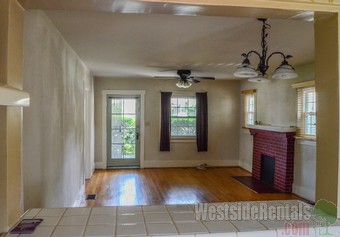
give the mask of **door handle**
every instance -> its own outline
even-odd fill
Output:
[[[137,131],[136,136],[136,140],[139,140],[139,133]]]

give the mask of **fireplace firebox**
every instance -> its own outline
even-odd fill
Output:
[[[292,192],[292,188],[294,167],[294,141],[295,132],[281,132],[249,128],[250,132],[253,137],[253,159],[252,174],[255,179],[264,181],[280,191],[288,193]]]
[[[261,181],[262,181],[268,184],[273,187],[274,187],[275,169],[275,158],[265,155],[262,154],[261,157]]]

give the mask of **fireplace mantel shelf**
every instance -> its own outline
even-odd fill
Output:
[[[251,124],[247,125],[247,128],[262,130],[268,131],[279,132],[286,132],[284,133],[291,132],[296,132],[296,127],[280,126],[264,125],[249,125]]]

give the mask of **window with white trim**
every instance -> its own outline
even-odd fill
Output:
[[[315,137],[316,135],[316,124],[317,110],[316,112],[317,105],[316,94],[314,85],[309,87],[305,87],[297,88],[297,112],[298,132],[298,136],[305,137]]]
[[[196,137],[196,97],[180,96],[172,96],[171,101],[171,138],[191,138]]]
[[[248,124],[253,125],[255,124],[256,118],[256,90],[244,90],[246,91],[242,91],[244,102],[244,110],[243,119],[244,119],[243,124],[244,127],[247,127]]]

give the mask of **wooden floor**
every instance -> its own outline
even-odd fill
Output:
[[[204,171],[191,168],[168,168],[164,169],[132,169],[110,170],[96,170],[91,180],[86,182],[86,194],[97,194],[96,200],[89,201],[85,201],[79,206],[113,206],[136,205],[182,204],[188,204],[210,202],[243,201],[260,200],[269,200],[300,199],[292,194],[257,194],[250,190],[233,179],[232,176],[247,176],[252,174],[240,168],[209,168]]]

